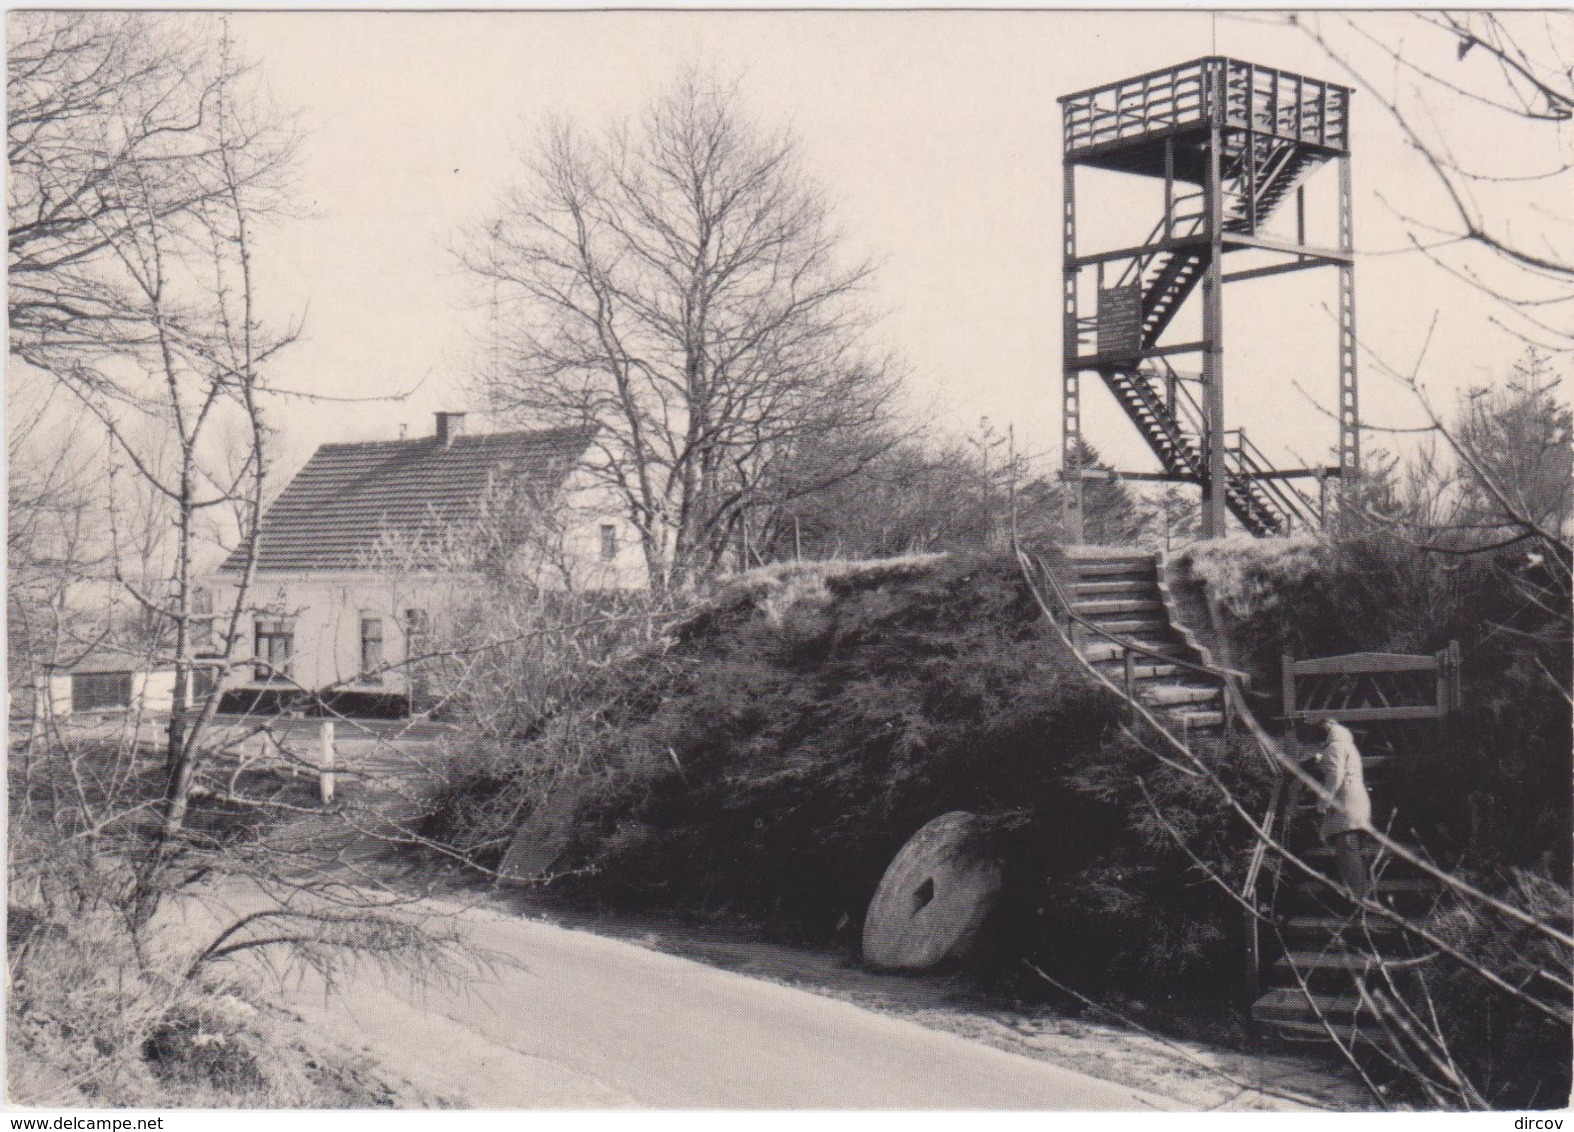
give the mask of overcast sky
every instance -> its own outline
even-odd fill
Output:
[[[516,149],[551,111],[595,125],[633,114],[651,93],[691,61],[740,74],[746,112],[766,126],[790,125],[799,139],[805,171],[825,187],[851,251],[882,263],[873,299],[886,313],[880,335],[908,360],[912,401],[960,432],[987,414],[998,428],[1014,422],[1023,448],[1054,455],[1059,436],[1059,95],[1216,51],[1337,81],[1345,76],[1303,33],[1262,16],[1211,18],[1205,13],[928,12],[654,13],[241,13],[232,27],[281,105],[298,111],[306,139],[299,178],[306,218],[268,232],[259,275],[275,312],[306,312],[306,337],[279,362],[278,383],[347,397],[419,388],[406,402],[341,408],[287,404],[272,419],[286,431],[285,472],[321,442],[426,432],[434,409],[466,408],[461,379],[476,366],[468,288],[449,251],[457,231],[485,213],[518,170]],[[1439,312],[1427,375],[1442,390],[1487,381],[1519,351],[1471,290],[1411,253],[1393,206],[1439,216],[1428,177],[1370,98],[1356,98],[1354,136],[1359,329],[1370,348],[1410,365]],[[1232,413],[1278,458],[1325,459],[1335,431],[1293,383],[1332,405],[1335,273],[1330,269],[1235,286],[1226,299],[1226,379]],[[1107,393],[1089,396],[1085,434],[1121,467],[1153,466]],[[1524,143],[1481,118],[1450,118],[1460,150],[1490,164]],[[1405,424],[1415,416],[1395,387],[1366,367],[1362,407],[1378,423]],[[1082,189],[1086,211],[1129,212],[1129,198]],[[1426,38],[1392,15],[1372,17],[1379,34]],[[1453,45],[1437,39],[1430,49],[1439,66],[1453,62]]]

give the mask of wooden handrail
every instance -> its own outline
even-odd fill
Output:
[[[1264,836],[1254,838],[1254,846],[1240,895],[1244,903],[1245,935],[1247,945],[1246,968],[1246,979],[1249,996],[1255,998],[1260,988],[1261,968],[1260,920],[1262,909],[1258,896],[1260,877],[1266,858],[1269,844],[1287,803],[1286,779],[1281,775],[1276,776],[1262,825]]]

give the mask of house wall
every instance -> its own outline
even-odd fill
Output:
[[[259,574],[249,599],[258,616],[243,619],[233,655],[237,662],[226,688],[300,687],[404,695],[410,690],[406,673],[400,667],[408,658],[408,611],[422,610],[434,632],[441,632],[445,615],[460,603],[468,587],[465,581],[449,577],[424,577],[361,572],[341,572],[329,574]],[[293,630],[289,682],[256,680],[254,666],[257,618],[286,618]],[[381,619],[384,670],[375,681],[361,678],[362,618]],[[223,612],[234,602],[234,580],[222,577],[207,582],[215,593],[215,608]]]
[[[648,572],[637,529],[627,515],[626,502],[614,489],[599,481],[590,469],[582,467],[571,474],[563,488],[561,511],[561,534],[557,542],[557,558],[563,565],[557,585],[567,585],[578,591],[593,590],[643,591],[649,587]],[[602,526],[611,526],[617,552],[610,560],[602,557]]]
[[[64,717],[72,714],[72,682],[69,674],[52,674],[47,680],[49,705],[52,714],[57,717]]]
[[[150,672],[138,672],[133,675],[133,702],[139,704],[144,712],[163,714],[169,713],[173,709],[176,673],[172,670],[158,670]]]
[[[408,659],[407,611],[424,610],[435,636],[443,637],[453,612],[465,608],[478,583],[467,575],[382,570],[325,572],[259,572],[247,603],[262,617],[286,617],[294,624],[290,682],[258,682],[254,676],[256,618],[244,617],[234,654],[237,665],[225,687],[232,689],[305,687],[406,696],[410,691],[408,674],[400,667]],[[568,476],[547,529],[509,565],[512,572],[549,591],[640,591],[648,587],[648,575],[638,534],[615,493],[582,468]],[[376,683],[360,679],[362,617],[380,618],[383,630],[383,662],[387,669]],[[203,579],[212,592],[220,626],[234,599],[235,578],[220,574]],[[613,555],[604,557],[603,527],[612,527]]]

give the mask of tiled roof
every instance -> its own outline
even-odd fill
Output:
[[[365,567],[372,552],[389,536],[406,545],[422,545],[447,528],[468,520],[495,485],[508,485],[512,498],[540,499],[557,490],[588,447],[594,429],[565,428],[549,430],[456,436],[446,447],[437,437],[322,445],[267,511],[260,527],[259,571],[352,570]],[[220,570],[234,572],[245,569],[244,546],[229,555]]]

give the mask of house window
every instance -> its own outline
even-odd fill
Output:
[[[383,623],[381,618],[362,616],[360,623],[360,641],[361,649],[360,682],[370,684],[380,684],[385,663],[384,656]]]
[[[256,622],[254,679],[259,682],[276,682],[289,680],[291,673],[291,658],[293,650],[293,623],[286,618],[258,618]]]
[[[72,710],[79,712],[117,708],[128,708],[131,703],[133,684],[133,674],[129,672],[116,673],[76,673],[71,676]]]
[[[600,558],[602,562],[610,562],[616,559],[618,550],[617,527],[609,523],[600,525]]]

